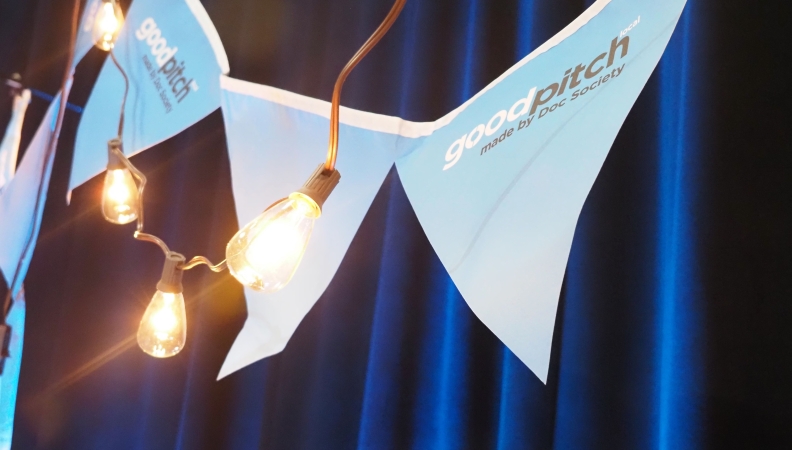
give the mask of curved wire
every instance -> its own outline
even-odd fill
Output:
[[[170,250],[166,243],[161,239],[156,236],[150,234],[144,233],[137,231],[135,231],[134,235],[133,235],[135,239],[156,244],[159,246],[166,256],[170,255]]]
[[[129,89],[129,80],[128,76],[117,60],[114,54],[114,50],[110,49],[109,53],[113,62],[122,75],[124,79],[125,83],[125,88],[124,95],[122,100],[119,118],[118,133],[118,139],[123,142],[123,134],[125,111],[125,107],[128,95]]]
[[[112,150],[125,166],[138,181],[138,208],[136,230],[133,235],[135,239],[147,242],[153,243],[159,246],[166,256],[170,254],[170,250],[167,244],[160,238],[154,235],[143,232],[144,224],[144,215],[143,200],[144,192],[147,181],[146,176],[134,166],[124,154],[118,148],[112,147]],[[125,88],[120,110],[118,129],[118,140],[123,143],[123,135],[125,112],[125,106],[127,101],[130,85],[128,76],[126,72],[121,66],[114,54],[114,49],[111,48],[109,52],[111,58],[114,64],[124,78]],[[116,0],[112,0],[114,4]]]
[[[170,249],[164,241],[156,236],[149,234],[143,232],[144,224],[144,218],[143,197],[147,179],[145,175],[135,167],[121,151],[115,147],[111,147],[111,150],[138,181],[137,185],[138,189],[138,209],[136,229],[134,233],[134,238],[139,240],[153,243],[158,245],[167,256],[170,252]]]
[[[215,265],[208,259],[202,256],[196,256],[186,263],[178,267],[183,270],[189,270],[197,266],[202,265],[207,265],[210,270],[214,272],[221,272],[227,269],[227,262],[228,261],[224,260],[219,263]]]
[[[137,169],[119,149],[115,147],[111,147],[111,151],[121,160],[125,167],[129,169],[132,174],[138,181],[138,209],[137,226],[133,236],[136,239],[158,245],[166,256],[171,252],[167,244],[160,238],[154,235],[143,232],[144,226],[144,218],[143,197],[147,179],[143,173]],[[178,268],[182,270],[188,270],[200,265],[205,264],[214,272],[223,272],[227,267],[225,260],[215,265],[208,258],[201,256],[197,256]]]
[[[407,0],[396,0],[390,11],[384,20],[377,29],[350,60],[340,73],[335,84],[331,104],[330,127],[330,133],[327,158],[325,165],[326,170],[331,171],[335,169],[338,150],[339,132],[339,112],[341,91],[344,83],[351,72],[356,66],[376,45],[389,30],[400,14]]]

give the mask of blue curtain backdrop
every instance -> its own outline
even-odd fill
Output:
[[[544,385],[471,313],[428,243],[393,169],[378,195],[332,284],[298,329],[285,351],[217,382],[215,376],[246,316],[242,288],[229,276],[197,269],[185,275],[185,296],[188,300],[188,347],[177,357],[159,361],[138,351],[133,334],[157,282],[163,258],[156,247],[130,239],[133,228],[104,223],[98,205],[102,180],[96,178],[75,191],[70,208],[64,202],[78,113],[67,113],[38,246],[26,282],[28,312],[14,441],[15,449],[604,449],[792,449],[792,195],[788,61],[791,57],[781,1],[690,0],[665,56],[627,120],[584,207],[576,232],[560,303],[548,384]],[[410,0],[394,29],[350,77],[342,101],[347,106],[417,121],[432,121],[457,106],[579,15],[588,5],[582,0]],[[338,71],[389,10],[390,0],[203,0],[229,54],[232,76],[328,100]],[[182,252],[220,259],[236,227],[222,118],[218,111],[178,136],[132,159],[149,177],[147,227]],[[0,6],[0,75],[21,72],[29,85],[55,93],[64,63],[71,1],[1,1]],[[93,50],[77,70],[71,102],[83,106],[104,56]],[[47,105],[35,99],[25,129],[25,146]],[[7,121],[8,97],[1,95],[0,125]]]

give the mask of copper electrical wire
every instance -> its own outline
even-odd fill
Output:
[[[351,72],[356,66],[379,42],[389,30],[400,14],[407,0],[397,0],[384,20],[373,34],[369,38],[345,66],[339,75],[335,84],[331,102],[330,133],[327,158],[324,168],[328,171],[334,171],[338,152],[339,132],[339,112],[341,91],[344,83]]]
[[[222,272],[227,268],[227,264],[225,260],[215,265],[211,261],[206,258],[202,256],[196,256],[186,263],[179,267],[182,270],[188,270],[196,266],[203,264],[207,265],[210,270],[214,272]]]

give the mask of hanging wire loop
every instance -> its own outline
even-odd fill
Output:
[[[339,120],[340,98],[343,85],[351,72],[357,65],[377,44],[385,35],[399,16],[406,3],[407,0],[397,0],[384,20],[373,34],[369,38],[345,66],[339,75],[335,84],[331,102],[330,133],[327,158],[325,165],[326,171],[334,171],[338,152],[339,130]]]

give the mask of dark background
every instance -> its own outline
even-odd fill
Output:
[[[14,449],[453,449],[457,448],[542,449],[792,449],[792,181],[789,10],[783,1],[691,0],[661,63],[628,118],[587,201],[580,218],[562,292],[548,384],[544,386],[469,310],[433,251],[409,205],[395,170],[389,175],[330,287],[299,327],[284,352],[216,382],[215,377],[246,315],[242,288],[228,275],[194,269],[185,276],[189,331],[187,348],[175,358],[157,361],[138,350],[133,336],[162,269],[159,249],[131,238],[133,227],[106,224],[99,209],[100,177],[77,189],[68,208],[65,197],[78,114],[67,112],[38,244],[26,282],[27,322],[14,437]],[[391,32],[351,76],[344,90],[343,105],[417,121],[432,121],[456,107],[580,14],[587,4],[573,0],[411,0]],[[336,74],[391,8],[386,0],[203,0],[230,57],[231,76],[329,100]],[[147,228],[181,252],[222,259],[226,242],[237,229],[222,119],[218,111],[185,132],[132,159],[148,175]],[[21,72],[27,85],[52,93],[57,92],[66,56],[71,0],[1,0],[0,5],[0,76]],[[70,102],[84,106],[105,55],[93,49],[78,67]],[[24,149],[48,105],[33,99],[24,129]],[[0,127],[8,120],[11,98],[0,92]]]

